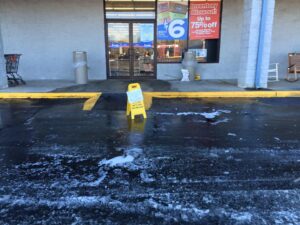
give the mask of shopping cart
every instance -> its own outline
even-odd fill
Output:
[[[18,70],[19,62],[21,54],[5,54],[4,56],[6,60],[6,70],[8,82],[9,86],[15,86],[21,84],[26,84],[26,83],[23,79],[18,73]]]

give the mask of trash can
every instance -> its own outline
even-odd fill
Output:
[[[193,52],[188,51],[184,53],[184,58],[182,62],[182,65],[183,69],[187,69],[189,72],[189,80],[192,81],[195,79],[195,74],[196,70],[197,62],[196,58]]]
[[[84,51],[74,51],[73,54],[74,71],[75,75],[75,82],[78,84],[87,84],[88,82],[88,74],[87,57],[87,53]]]

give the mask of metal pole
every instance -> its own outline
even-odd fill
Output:
[[[260,81],[262,69],[262,65],[264,49],[265,35],[266,26],[268,9],[268,1],[270,0],[262,0],[262,7],[261,20],[260,24],[259,37],[258,52],[256,69],[255,78],[255,88],[257,89],[261,88],[260,85]]]

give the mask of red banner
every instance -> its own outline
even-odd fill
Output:
[[[200,2],[190,2],[190,8],[189,35],[189,39],[191,40],[208,39],[218,39],[220,36],[220,20],[221,2],[219,1],[211,1],[207,2],[203,1],[198,1]]]

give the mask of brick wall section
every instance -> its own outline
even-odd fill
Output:
[[[1,23],[0,26],[0,88],[8,87],[7,86],[7,82],[5,70],[4,53],[3,48],[3,44],[1,30]]]
[[[242,35],[241,46],[241,50],[238,82],[238,86],[244,88],[255,88],[255,78],[256,72],[257,60],[260,32],[260,28],[262,8],[262,0],[244,0],[244,14]],[[263,41],[263,59],[261,71],[260,87],[265,88],[267,87],[267,79],[270,56],[272,29],[274,13],[275,0],[265,0],[268,1],[268,8],[266,28],[264,31],[265,33],[265,37]]]

